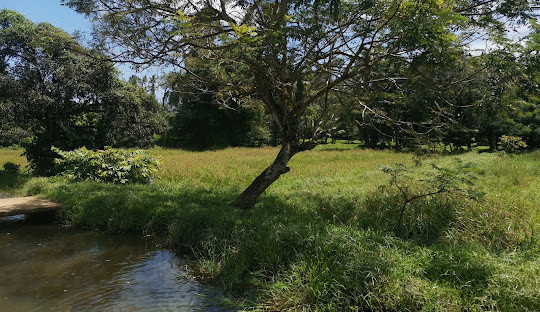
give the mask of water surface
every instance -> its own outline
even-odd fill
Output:
[[[173,252],[156,247],[154,242],[145,241],[129,235],[114,235],[93,231],[84,231],[68,229],[53,225],[21,225],[16,222],[0,222],[0,312],[25,311],[221,311],[210,303],[216,295],[188,273],[187,261],[176,256]]]

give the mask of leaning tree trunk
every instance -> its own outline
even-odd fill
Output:
[[[289,161],[296,153],[314,148],[316,144],[311,141],[310,141],[299,144],[299,142],[291,143],[283,143],[280,151],[272,164],[268,167],[252,182],[250,186],[243,191],[230,205],[235,207],[247,209],[253,207],[261,194],[275,181],[282,175],[290,171],[290,169],[287,165]]]

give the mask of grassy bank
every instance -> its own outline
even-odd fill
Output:
[[[1,182],[2,191],[45,195],[65,204],[65,223],[77,226],[123,232],[158,234],[170,244],[193,252],[199,261],[199,275],[222,287],[237,307],[262,310],[375,311],[536,311],[540,310],[540,259],[539,254],[540,208],[540,152],[510,157],[484,153],[470,153],[458,156],[435,156],[416,166],[410,154],[367,150],[317,150],[299,154],[290,162],[291,172],[279,179],[262,197],[254,209],[246,211],[231,208],[226,205],[269,164],[277,152],[275,148],[239,148],[204,152],[152,149],[151,153],[162,158],[161,179],[152,185],[117,186],[91,183],[69,183],[59,179],[34,178],[27,181],[19,175],[19,184]],[[389,175],[376,168],[381,165],[407,164],[410,169],[410,187],[421,192],[423,182],[435,174],[430,164],[451,168],[457,158],[475,164],[476,190],[486,193],[481,200],[475,200],[448,193],[415,201],[406,207],[401,231],[396,224],[402,204],[400,193],[388,183]],[[13,157],[13,151],[1,150],[0,164]]]

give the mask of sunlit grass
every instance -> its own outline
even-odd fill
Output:
[[[289,164],[291,170],[268,189],[253,210],[239,210],[227,206],[278,154],[278,148],[231,148],[217,151],[193,152],[156,148],[148,151],[163,160],[159,174],[161,178],[155,184],[118,186],[85,182],[70,183],[60,179],[33,179],[10,190],[24,194],[43,194],[65,204],[64,220],[69,225],[114,231],[155,234],[172,246],[186,248],[199,259],[198,274],[222,288],[241,307],[264,310],[321,311],[536,311],[540,310],[540,208],[540,151],[514,156],[474,152],[452,156],[432,155],[416,166],[411,153],[342,148],[337,143],[296,155]],[[388,184],[389,176],[376,168],[381,165],[406,164],[412,171],[412,184],[429,176],[431,162],[443,167],[452,167],[457,159],[475,164],[476,188],[486,194],[479,202],[448,195],[437,198],[429,198],[410,206],[408,210],[421,209],[428,214],[412,235],[403,235],[395,231],[396,211],[400,198],[388,188],[383,191],[378,186]],[[24,164],[19,151],[0,150],[0,160]]]
[[[0,193],[12,193],[21,188],[27,180],[28,176],[22,172],[25,171],[25,166],[27,165],[26,158],[22,156],[23,150],[17,149],[12,149],[2,148],[0,151]],[[12,163],[21,166],[19,172],[12,172],[3,170],[6,163]]]
[[[22,156],[23,151],[25,150],[15,149],[0,148],[0,170],[3,169],[3,164],[7,162],[11,162],[19,165],[22,167],[26,166],[27,164],[26,158]]]
[[[218,184],[236,187],[240,189],[247,187],[273,160],[280,148],[266,147],[264,148],[232,148],[216,151],[192,152],[162,149],[158,148],[150,150],[151,154],[160,157],[163,162],[159,174],[162,180],[175,181],[187,181],[212,185]],[[332,151],[316,150],[302,153],[295,155],[289,164],[291,172],[281,177],[271,188],[285,191],[291,187],[295,187],[303,183],[316,187],[324,187],[330,184],[337,186],[344,185],[356,188],[373,189],[382,175],[377,169],[378,165],[401,163],[411,163],[410,155],[385,151],[361,150],[349,150]]]

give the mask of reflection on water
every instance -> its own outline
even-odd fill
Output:
[[[130,236],[119,236],[90,231],[77,231],[50,225],[17,225],[0,223],[0,312],[17,311],[219,311],[219,309],[207,304],[210,294],[206,288],[186,273],[185,264],[170,251],[156,248],[151,244]]]

